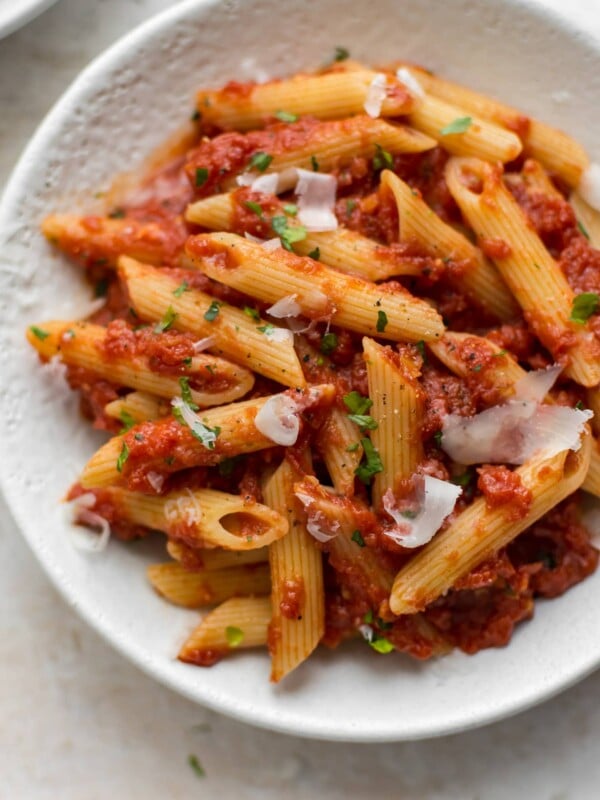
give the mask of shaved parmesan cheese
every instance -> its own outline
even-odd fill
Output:
[[[282,248],[282,243],[280,237],[275,237],[268,240],[262,242],[262,246],[266,251],[271,252],[280,248]]]
[[[337,536],[340,528],[340,523],[336,520],[328,519],[323,512],[312,508],[315,502],[312,496],[303,492],[299,491],[294,494],[301,501],[307,516],[307,520],[306,527],[311,536],[321,543],[326,543]]]
[[[250,171],[239,174],[236,178],[236,182],[238,186],[243,187],[251,187],[253,182],[259,177],[258,173]]]
[[[277,444],[290,447],[296,443],[300,428],[300,421],[298,415],[298,406],[292,398],[284,394],[279,394],[269,398],[256,415],[254,422],[257,429],[265,436]]]
[[[171,399],[171,406],[177,411],[177,415],[190,429],[193,435],[208,449],[213,449],[218,433],[218,429],[212,429],[205,425],[189,405],[179,397]]]
[[[559,365],[555,365],[545,369],[540,369],[529,372],[515,383],[515,399],[541,403],[556,381],[563,368]]]
[[[245,233],[244,231],[244,237],[248,240],[255,243],[262,244],[263,244],[265,240],[264,240],[259,237],[257,237],[250,233],[246,231]]]
[[[421,546],[430,541],[441,526],[445,518],[451,513],[462,490],[458,485],[429,476],[424,476],[420,489],[416,489],[418,510],[411,512],[399,510],[396,499],[389,488],[382,498],[384,511],[395,521],[395,528],[384,529],[384,534],[400,545],[407,548],[413,548]]]
[[[365,640],[369,643],[373,641],[374,635],[374,629],[370,625],[366,624],[362,624],[357,627],[359,631]]]
[[[298,197],[298,221],[310,232],[337,230],[338,222],[334,212],[337,186],[337,180],[333,175],[309,171],[299,168],[296,170],[298,179],[295,190]]]
[[[587,203],[597,210],[600,210],[600,164],[595,163],[591,163],[583,174],[577,187],[580,194]]]
[[[154,490],[157,494],[161,491],[164,484],[165,477],[159,473],[153,471],[149,471],[146,476],[149,484]]]
[[[441,447],[454,461],[463,464],[499,463],[522,464],[537,453],[549,458],[566,449],[579,450],[583,426],[593,415],[592,411],[567,408],[562,406],[540,405],[534,402],[518,400],[490,408],[471,417],[464,417],[454,414],[447,415],[443,422]]]
[[[85,552],[96,553],[103,551],[107,546],[111,532],[110,525],[106,519],[91,510],[96,502],[96,496],[90,492],[79,496],[70,503],[72,525],[70,529],[70,538],[74,548]],[[96,534],[81,527],[82,524],[96,529]]]
[[[287,343],[288,344],[293,344],[294,338],[293,332],[287,328],[282,328],[272,325],[264,327],[264,335],[272,342],[279,344]]]
[[[190,489],[186,488],[187,495],[183,495],[166,501],[164,507],[164,514],[165,518],[169,524],[175,524],[183,522],[191,527],[197,525],[201,522],[203,515],[202,507],[196,497]]]
[[[296,168],[289,168],[280,172],[270,172],[265,174],[261,174],[255,171],[249,171],[242,173],[236,177],[236,183],[242,187],[249,187],[253,191],[269,194],[278,194],[286,191],[294,187],[297,181]]]
[[[278,177],[277,173],[267,173],[269,174],[264,174],[254,180],[251,185],[253,191],[270,194],[274,194],[277,192],[278,184]]]
[[[269,308],[267,309],[267,313],[278,319],[290,317],[297,317],[301,312],[301,306],[296,302],[297,294],[292,294],[284,297],[279,300]]]
[[[382,106],[387,94],[386,89],[387,79],[385,74],[381,73],[376,73],[367,90],[366,98],[364,104],[364,109],[369,116],[377,119],[380,115]]]
[[[205,350],[215,346],[216,344],[216,340],[214,336],[209,336],[203,338],[199,340],[193,344],[193,349],[196,354],[204,352]]]
[[[396,76],[408,89],[413,95],[419,98],[423,98],[425,96],[425,92],[416,77],[410,70],[405,67],[401,67],[396,71]]]

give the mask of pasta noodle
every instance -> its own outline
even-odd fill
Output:
[[[176,562],[169,562],[149,566],[147,572],[149,581],[156,592],[172,603],[187,608],[198,608],[219,603],[235,596],[250,594],[266,595],[269,591],[270,585],[269,571],[267,565],[242,566],[206,571],[189,571]]]

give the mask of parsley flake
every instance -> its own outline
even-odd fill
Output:
[[[585,238],[589,241],[590,239],[589,233],[583,224],[580,220],[577,220],[577,226],[579,230]]]
[[[306,227],[299,225],[290,225],[287,217],[283,215],[272,217],[271,225],[274,231],[279,237],[282,243],[283,247],[289,251],[292,251],[292,244],[306,238]]]
[[[350,55],[349,51],[344,47],[338,46],[335,48],[334,61],[336,62],[340,62],[348,59]]]
[[[298,207],[296,204],[292,203],[288,203],[283,205],[283,209],[285,213],[291,216],[296,216],[298,212]]]
[[[125,217],[126,215],[125,210],[121,208],[114,208],[108,215],[109,218],[114,219],[120,219]]]
[[[194,403],[189,383],[189,377],[185,376],[179,377],[179,384],[181,388],[181,395],[182,399],[193,411],[197,411],[199,407]]]
[[[119,432],[119,434],[123,434],[129,431],[136,423],[136,421],[132,415],[124,409],[119,412],[119,418],[123,425],[123,426]]]
[[[376,144],[376,151],[374,157],[373,155],[372,163],[374,170],[378,171],[384,169],[385,167],[389,168],[393,168],[393,156],[388,150],[383,149],[381,145]]]
[[[338,345],[338,336],[334,333],[326,333],[322,338],[320,345],[320,350],[324,355],[329,355],[335,350]]]
[[[282,110],[280,110],[275,113],[276,118],[281,121],[285,123],[293,123],[297,121],[299,115]]]
[[[369,609],[365,614],[363,618],[363,621],[368,624],[372,623],[374,618],[374,614],[372,609]]]
[[[173,416],[177,419],[180,424],[189,428],[192,435],[202,443],[204,447],[210,450],[214,449],[216,440],[222,429],[217,426],[211,428],[203,423],[196,415],[194,409],[190,406],[182,399],[178,398],[174,398],[172,402],[173,410]]]
[[[273,157],[265,152],[259,151],[254,154],[251,158],[249,164],[250,168],[256,168],[258,171],[263,172],[266,170],[272,161]]]
[[[360,465],[356,468],[355,473],[359,480],[366,485],[370,485],[372,479],[375,474],[383,471],[383,465],[379,453],[373,445],[370,439],[365,437],[360,440],[363,447],[364,454],[364,458]]]
[[[343,396],[343,401],[348,411],[352,414],[365,415],[374,404],[370,398],[362,396],[358,391],[354,390]]]
[[[129,454],[129,449],[126,443],[123,442],[121,451],[117,460],[116,466],[117,472],[121,473],[124,465],[128,458]]]
[[[600,298],[597,293],[590,292],[586,292],[577,295],[573,300],[570,317],[570,321],[580,324],[584,324],[598,309],[600,302]]]
[[[353,444],[347,446],[346,451],[347,452],[356,452],[360,446],[358,442],[354,442]]]
[[[395,649],[393,644],[386,638],[375,635],[369,644],[375,651],[381,654],[389,654]]]
[[[178,315],[175,311],[172,306],[169,306],[163,317],[154,327],[154,332],[158,334],[170,329]]]
[[[193,770],[197,777],[201,778],[206,776],[205,770],[200,763],[196,755],[188,755],[188,764],[192,770]]]
[[[427,362],[427,358],[426,353],[425,344],[424,340],[419,340],[415,345],[425,365]]]
[[[455,119],[440,130],[440,135],[444,136],[454,134],[461,134],[466,132],[472,124],[472,117],[468,116],[460,117]]]
[[[243,310],[244,314],[245,314],[252,319],[258,321],[260,320],[260,316],[259,312],[255,309],[248,306],[244,306]]]
[[[228,645],[232,648],[235,648],[240,646],[244,639],[244,635],[243,631],[239,628],[234,626],[227,626],[225,629],[225,634]]]
[[[31,332],[38,340],[43,341],[50,335],[48,332],[38,327],[39,326],[32,325],[29,329]]]
[[[387,314],[383,311],[379,309],[377,317],[376,329],[379,333],[383,333],[385,330],[388,323],[388,319]]]
[[[106,278],[102,278],[95,284],[94,291],[94,296],[98,298],[106,296],[108,289],[108,281]]]
[[[213,300],[207,310],[203,316],[206,321],[213,322],[219,314],[219,310],[222,304],[219,301]]]
[[[583,410],[585,407],[582,401],[580,400],[579,399],[575,405],[575,408],[579,410]]]
[[[358,205],[357,201],[353,199],[350,199],[346,201],[346,213],[349,217],[352,213]]]
[[[319,163],[315,155],[311,155],[311,164],[313,171],[318,172],[319,170]]]
[[[349,414],[348,419],[359,427],[362,432],[366,430],[376,430],[378,427],[378,423],[372,416],[368,415]]]
[[[195,186],[199,188],[205,184],[208,179],[209,173],[208,169],[200,167],[196,169],[195,174]]]
[[[443,435],[441,430],[439,430],[434,433],[433,438],[437,446],[440,447],[442,443],[442,439]]]
[[[361,548],[365,547],[365,542],[359,529],[355,529],[351,536],[351,540],[357,544]]]
[[[259,203],[252,201],[246,201],[244,204],[248,209],[252,211],[261,219],[263,218],[263,210]]]
[[[315,260],[319,260],[320,258],[320,248],[317,246],[316,248],[308,253],[308,257],[309,257]]]
[[[173,292],[173,295],[178,298],[180,298],[183,294],[185,292],[189,290],[189,286],[188,282],[184,280]]]

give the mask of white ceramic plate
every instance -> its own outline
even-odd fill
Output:
[[[115,541],[100,558],[72,550],[58,500],[99,441],[78,419],[76,400],[50,381],[25,343],[23,331],[30,321],[75,314],[87,294],[76,270],[51,251],[38,232],[39,222],[50,209],[65,210],[92,205],[94,192],[115,174],[129,169],[190,115],[194,90],[202,84],[216,84],[259,68],[275,74],[322,63],[338,45],[348,46],[355,57],[379,61],[401,56],[432,66],[570,129],[593,151],[600,122],[600,54],[591,43],[549,15],[523,3],[462,0],[376,0],[350,5],[344,0],[304,0],[303,4],[266,0],[214,2],[200,0],[179,4],[130,34],[88,67],[47,117],[24,154],[8,186],[0,214],[0,399],[1,483],[16,520],[43,567],[70,604],[114,646],[156,679],[194,700],[257,725],[305,736],[362,741],[411,739],[443,734],[488,722],[541,701],[585,675],[600,663],[600,576],[592,577],[557,601],[538,604],[535,620],[520,627],[509,647],[469,657],[457,653],[435,663],[420,664],[403,657],[379,657],[360,644],[318,653],[279,687],[269,685],[266,654],[240,654],[207,671],[181,664],[174,657],[179,643],[198,616],[169,606],[152,593],[144,578],[144,564],[164,551],[148,541],[126,547]]]
[[[0,0],[0,39],[15,31],[40,14],[46,9],[55,3],[57,0]]]

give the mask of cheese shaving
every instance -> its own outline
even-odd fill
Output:
[[[339,226],[334,212],[336,199],[337,183],[335,176],[328,174],[320,173],[298,168],[296,171],[298,179],[295,190],[298,197],[298,221],[309,231],[314,232],[335,230]]]
[[[401,67],[396,71],[396,76],[411,93],[411,94],[420,99],[425,98],[425,91],[414,74],[406,67]]]
[[[74,499],[70,504],[71,517],[70,538],[74,548],[84,552],[99,553],[106,549],[111,533],[109,522],[103,517],[92,510],[96,502],[96,497],[93,493],[88,492]],[[83,525],[96,529],[96,533],[81,527]]]
[[[274,317],[279,319],[291,317],[297,317],[301,312],[301,306],[296,302],[297,294],[292,294],[284,297],[279,300],[269,308],[267,309],[267,313]]]
[[[256,415],[254,423],[258,430],[269,439],[279,445],[290,446],[295,444],[299,435],[300,423],[297,404],[292,398],[284,394],[279,394],[270,397]]]
[[[591,163],[581,177],[578,187],[578,192],[587,203],[597,210],[600,210],[600,164],[595,163]]]
[[[453,510],[457,500],[462,492],[461,488],[447,481],[441,480],[431,476],[424,476],[417,487],[413,500],[415,511],[400,510],[398,503],[391,490],[387,490],[382,499],[384,511],[394,520],[395,527],[384,529],[384,534],[398,544],[406,548],[414,548],[419,547],[429,542],[440,528],[444,520]]]
[[[382,73],[377,73],[369,85],[364,104],[364,109],[369,116],[377,119],[380,115],[382,106],[387,94],[386,88],[387,80],[386,75]]]

